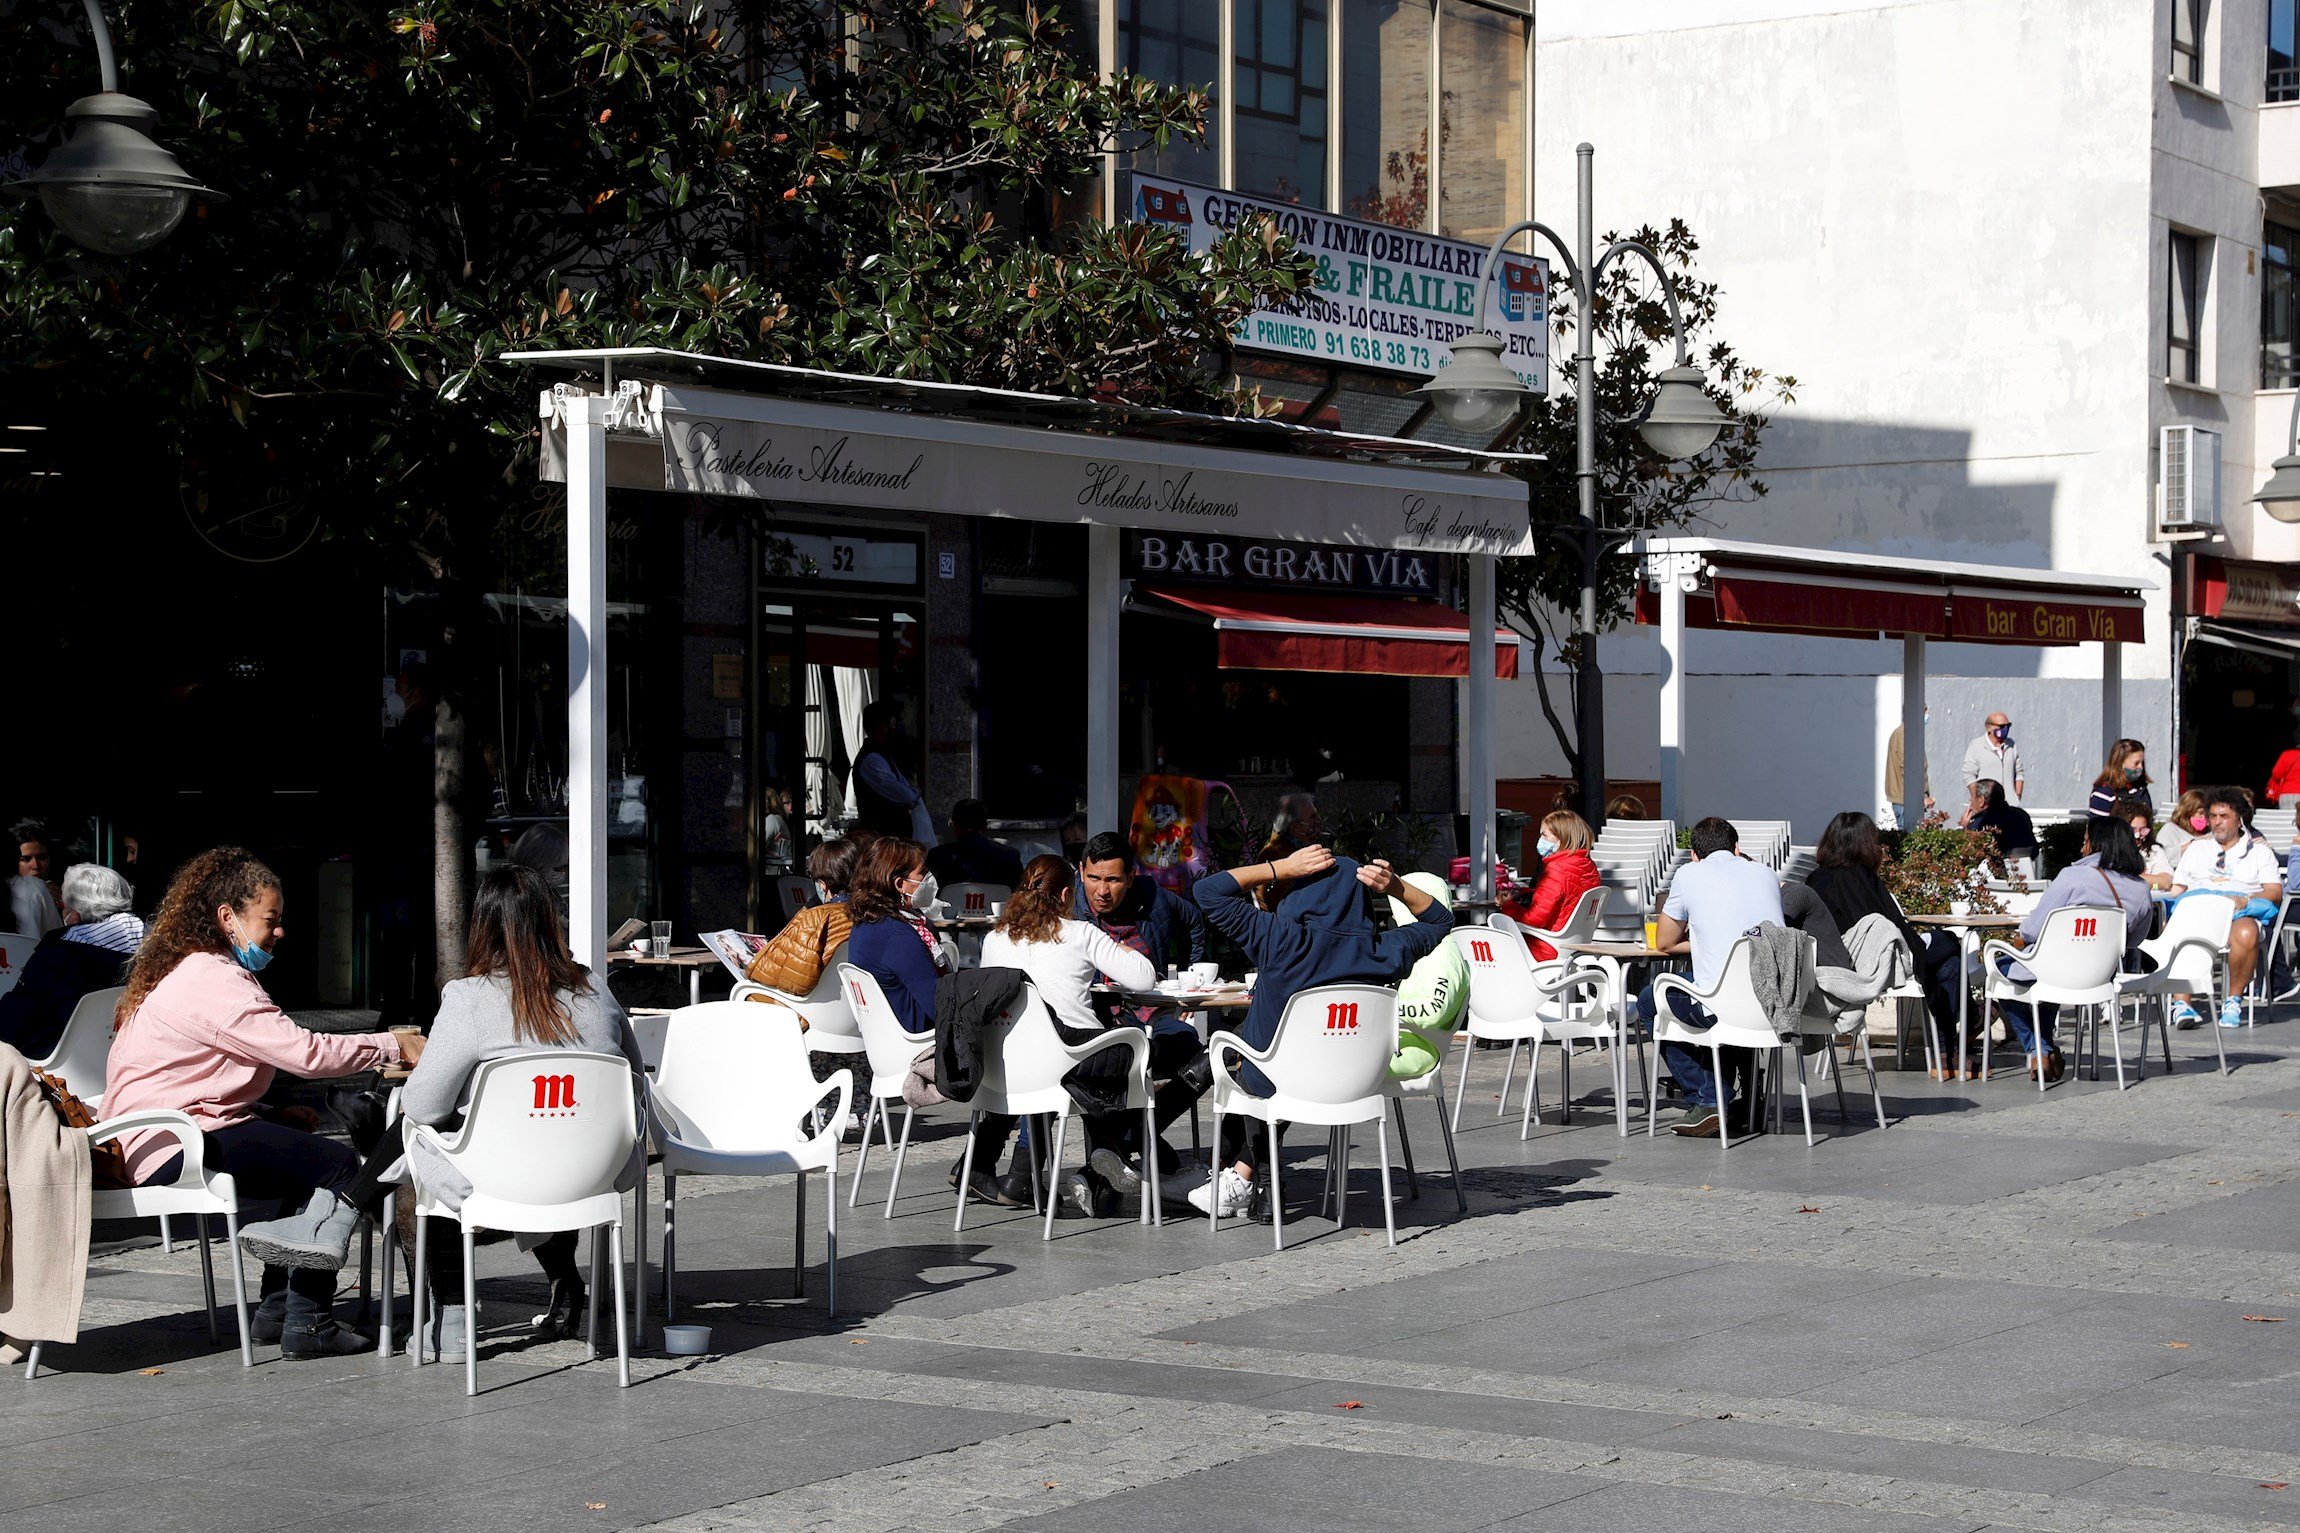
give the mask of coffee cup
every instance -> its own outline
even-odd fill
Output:
[[[1210,962],[1199,962],[1190,966],[1189,973],[1191,980],[1200,986],[1211,986],[1219,982],[1220,974],[1218,963]]]

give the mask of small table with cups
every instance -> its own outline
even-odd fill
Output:
[[[721,963],[718,956],[706,947],[669,947],[663,952],[638,952],[635,944],[633,949],[617,949],[609,953],[609,963],[619,965],[666,967],[687,970],[690,1004],[700,1004],[700,981],[704,972]]]
[[[1970,981],[1965,971],[1971,961],[1973,945],[1983,933],[2016,931],[2022,923],[2022,918],[2014,915],[1989,913],[1912,914],[1908,919],[1916,927],[1948,929],[1957,933],[1960,952],[1957,989],[1958,1050],[1958,1076],[1961,1081],[1968,1073],[1969,1042],[1968,1020]]]

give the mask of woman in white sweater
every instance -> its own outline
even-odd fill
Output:
[[[1091,987],[1103,978],[1132,990],[1149,990],[1157,981],[1156,965],[1148,955],[1117,940],[1093,923],[1071,919],[1074,873],[1070,862],[1045,854],[1032,860],[982,947],[981,966],[1022,970],[1060,1024],[1094,1032],[1113,1024],[1092,1002]],[[1115,1193],[1138,1192],[1141,1179],[1138,1114],[1087,1119],[1088,1171],[1066,1179],[1061,1195],[1088,1216],[1102,1214]],[[1156,1084],[1157,1125],[1160,1130],[1189,1107],[1204,1085],[1177,1078],[1204,1052],[1194,1033],[1184,1027],[1152,1031],[1151,1073]],[[1178,1156],[1160,1138],[1157,1147],[1160,1175],[1170,1175],[1179,1168]]]

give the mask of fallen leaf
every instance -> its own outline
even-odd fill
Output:
[[[2247,1314],[2240,1317],[2246,1321],[2260,1323],[2283,1323],[2286,1317]]]
[[[1044,1488],[1050,1489],[1057,1488],[1058,1482],[1050,1480],[1042,1482]]]
[[[1185,1346],[1190,1346],[1199,1345],[1201,1342],[1194,1340],[1184,1340],[1181,1344]]]
[[[140,1370],[141,1375],[148,1377],[159,1376],[164,1373],[164,1369],[156,1367]]]
[[[1713,1190],[1709,1184],[1701,1184],[1696,1190],[1704,1191]]]
[[[591,1501],[587,1501],[584,1506],[588,1510],[596,1511],[605,1510],[607,1506],[605,1502]]]
[[[2288,1488],[2288,1482],[2258,1482],[2260,1488],[2267,1490],[2280,1491]]]
[[[1800,1206],[1796,1212],[1802,1214],[1819,1213],[1821,1209],[1814,1206]]]
[[[1363,1402],[1356,1400],[1350,1400],[1342,1402],[1338,1402],[1334,1408],[1344,1410],[1357,1410],[1365,1408]]]
[[[2223,1179],[2209,1179],[2207,1185],[2217,1186],[2224,1185]]]
[[[2173,1349],[2187,1349],[2192,1345],[2188,1342],[2175,1340],[2177,1341],[2169,1341],[2163,1344],[2165,1347]]]
[[[856,1345],[862,1345],[869,1344],[869,1338],[849,1338],[849,1344]]]

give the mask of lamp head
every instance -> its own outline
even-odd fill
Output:
[[[1452,356],[1417,393],[1427,396],[1440,417],[1456,429],[1472,432],[1488,428],[1498,431],[1508,420],[1528,391],[1526,383],[1500,361],[1504,343],[1500,335],[1470,330],[1452,341]]]
[[[2273,518],[2285,522],[2300,522],[2300,455],[2288,455],[2276,459],[2271,477],[2252,498]]]
[[[1714,444],[1728,420],[1704,391],[1705,377],[1697,367],[1677,366],[1661,372],[1656,396],[1638,430],[1649,446],[1666,459],[1680,461],[1696,457]]]
[[[117,92],[103,92],[76,100],[67,110],[67,138],[52,150],[38,169],[8,186],[12,191],[37,193],[52,218],[68,237],[85,248],[112,255],[134,255],[159,243],[175,229],[195,196],[224,200],[186,173],[171,153],[153,141],[145,131],[158,115],[146,102]]]

